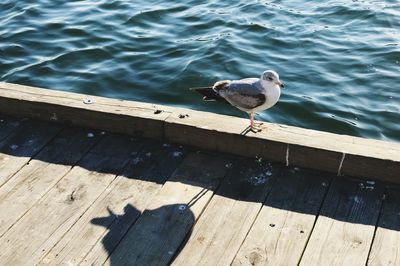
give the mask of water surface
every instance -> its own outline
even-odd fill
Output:
[[[257,119],[332,132],[385,140],[400,141],[400,96],[399,92],[400,62],[400,4],[393,1],[210,1],[98,0],[81,1],[41,0],[1,0],[0,5],[0,81],[4,81],[74,92],[170,105],[246,117],[244,113],[226,105],[202,102],[200,96],[188,91],[189,87],[212,84],[219,79],[235,79],[247,77],[258,77],[264,69],[275,69],[287,85],[279,103],[273,108],[259,114]]]

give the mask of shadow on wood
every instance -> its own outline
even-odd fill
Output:
[[[168,263],[174,255],[178,255],[177,248],[183,243],[186,236],[190,234],[191,229],[195,222],[194,216],[186,204],[172,204],[153,210],[146,210],[140,215],[139,211],[131,205],[127,205],[124,209],[124,214],[120,215],[115,214],[112,210],[108,209],[109,216],[91,219],[91,223],[97,225],[107,228],[107,232],[101,241],[109,256],[106,262],[110,265],[148,265],[153,264],[164,265]],[[118,249],[114,252],[127,230],[126,224],[135,225],[127,237],[123,239],[125,245],[120,245]],[[177,231],[171,230],[172,224],[179,224],[181,230]],[[164,253],[159,252],[166,249],[160,246],[165,246],[170,247],[168,252]]]
[[[399,231],[399,223],[388,218],[399,212],[399,205],[384,201],[385,187],[382,183],[333,176],[329,173],[286,166],[265,161],[261,158],[248,159],[243,157],[209,153],[167,143],[81,128],[60,126],[50,123],[4,117],[0,125],[0,238],[15,239],[23,235],[18,228],[25,230],[32,222],[39,227],[36,241],[48,244],[55,252],[44,249],[34,256],[28,257],[33,261],[54,263],[54,259],[79,236],[84,228],[89,239],[93,224],[107,228],[106,233],[90,238],[94,241],[101,239],[101,243],[107,254],[101,264],[108,258],[111,264],[118,265],[134,261],[141,265],[147,262],[187,264],[185,258],[193,258],[201,262],[202,257],[196,258],[190,254],[196,249],[201,255],[211,251],[206,247],[201,247],[201,254],[194,241],[198,236],[207,234],[207,226],[197,228],[192,235],[192,228],[195,223],[201,225],[207,218],[217,216],[219,220],[211,223],[215,227],[222,227],[234,221],[246,239],[242,242],[225,243],[224,231],[209,233],[208,237],[221,239],[221,243],[236,245],[229,256],[234,265],[268,260],[273,261],[281,256],[272,257],[270,249],[277,253],[291,250],[292,257],[285,257],[287,261],[297,265],[302,257],[305,262],[314,262],[314,254],[335,253],[334,249],[327,249],[321,244],[345,231],[358,257],[367,257],[375,232],[375,227]],[[37,248],[26,241],[17,241],[20,248],[18,252],[36,252]],[[10,252],[4,255],[4,261],[12,261],[19,257]],[[11,203],[22,199],[28,203],[18,205],[9,212]],[[46,224],[37,221],[36,212],[49,219]],[[84,257],[83,261],[92,262],[100,257],[94,251],[91,258]],[[64,236],[62,240],[50,238],[55,231]],[[119,205],[117,210],[107,203]],[[82,247],[76,246],[74,252],[79,252]],[[115,214],[123,208],[123,215]],[[353,233],[362,231],[362,237]],[[279,241],[281,250],[276,246]],[[330,226],[333,230],[324,230]]]

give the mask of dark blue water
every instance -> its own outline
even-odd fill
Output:
[[[225,105],[202,102],[200,96],[186,89],[190,87],[209,85],[220,79],[235,79],[247,77],[258,77],[264,69],[275,69],[287,86],[279,102],[274,108],[259,114],[258,119],[332,132],[378,139],[400,141],[400,5],[398,1],[210,1],[146,0],[116,1],[2,0],[0,4],[0,80],[61,90],[184,107],[245,117],[244,113]]]

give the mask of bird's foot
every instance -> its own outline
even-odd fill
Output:
[[[262,127],[260,126],[264,123],[254,123],[254,124],[250,126],[250,130],[255,133],[260,132],[262,131]]]

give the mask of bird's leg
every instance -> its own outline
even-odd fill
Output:
[[[254,120],[254,113],[252,112],[249,113],[250,122],[250,126],[252,130],[261,131],[260,125],[261,127],[262,123],[255,123]]]
[[[259,127],[262,125],[264,124],[262,122],[258,123],[254,122],[254,112],[253,114],[253,125]]]

